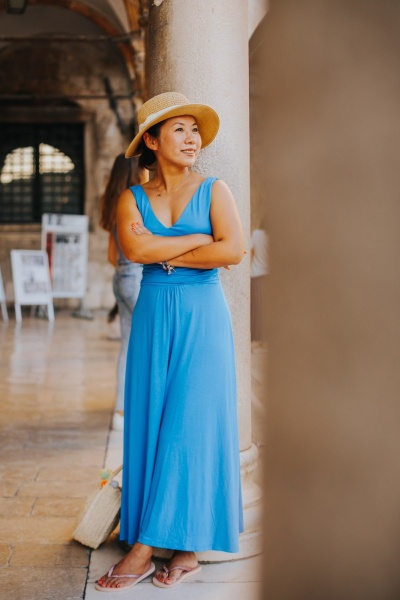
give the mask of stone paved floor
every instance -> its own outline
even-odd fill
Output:
[[[0,322],[0,478],[0,596],[8,600],[65,600],[92,599],[101,597],[91,582],[121,556],[122,550],[115,535],[95,553],[71,540],[75,519],[84,499],[98,484],[100,467],[105,466],[116,467],[121,461],[122,434],[110,431],[114,397],[116,356],[118,352],[118,342],[107,339],[104,313],[98,313],[93,321],[75,319],[67,312],[58,312],[53,326],[45,320],[24,315],[19,327],[12,318],[7,325]],[[171,592],[156,589],[148,579],[122,596],[153,600],[165,593],[177,600],[185,598],[212,600],[257,600],[261,557],[229,563],[206,565],[196,580],[189,580]],[[260,439],[260,417],[263,411],[260,395],[264,359],[262,351],[253,355],[253,422],[255,441]]]

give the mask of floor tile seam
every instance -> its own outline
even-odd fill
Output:
[[[9,555],[7,561],[7,563],[6,567],[9,567],[11,562],[12,557],[14,554],[15,549],[15,545],[13,544],[7,544],[7,545],[9,549]]]
[[[34,508],[36,505],[37,499],[39,498],[35,497],[34,497],[29,513],[28,517],[30,517],[34,516],[33,514]]]

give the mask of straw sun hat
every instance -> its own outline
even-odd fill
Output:
[[[167,92],[158,95],[145,102],[138,112],[138,123],[139,131],[130,144],[125,154],[126,159],[138,154],[138,147],[142,139],[143,134],[154,125],[166,119],[178,116],[192,115],[196,120],[202,140],[202,147],[209,145],[215,137],[219,128],[219,118],[217,114],[211,107],[201,104],[194,104],[189,101],[187,97],[180,93],[174,92]]]

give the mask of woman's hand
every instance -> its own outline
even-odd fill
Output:
[[[133,233],[137,235],[144,234],[148,234],[153,235],[151,231],[146,228],[141,222],[133,222],[131,225],[131,229]]]

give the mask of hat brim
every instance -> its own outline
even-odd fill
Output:
[[[154,125],[162,121],[178,116],[193,116],[196,120],[202,141],[202,148],[206,147],[213,141],[217,134],[219,128],[220,120],[216,111],[207,105],[197,104],[185,104],[173,108],[169,111],[165,111],[161,116],[158,116],[152,120],[136,135],[126,150],[125,157],[130,158],[139,154],[138,149],[144,133]]]

